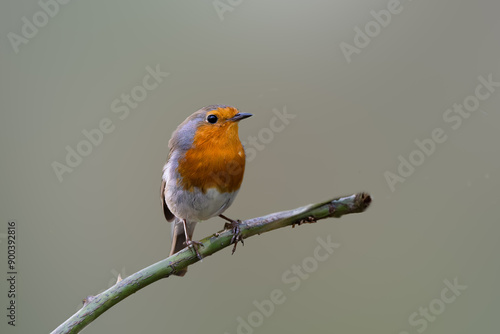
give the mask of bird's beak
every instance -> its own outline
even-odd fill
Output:
[[[233,117],[229,119],[230,121],[237,122],[241,120],[252,116],[252,114],[248,113],[238,113]]]

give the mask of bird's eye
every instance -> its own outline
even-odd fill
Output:
[[[218,120],[217,116],[212,114],[213,115],[209,115],[207,118],[207,121],[212,124],[215,124]]]

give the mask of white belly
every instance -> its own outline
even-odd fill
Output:
[[[168,188],[166,194],[166,203],[174,215],[179,218],[195,222],[203,221],[221,214],[232,204],[237,192],[229,193],[220,193],[214,188],[210,189],[204,194],[196,187],[193,192],[182,190],[174,190],[172,193]]]
[[[173,172],[173,168],[168,168],[165,166],[163,178],[166,182],[165,196],[165,200],[170,210],[176,217],[193,222],[199,222],[222,214],[232,203],[237,195],[238,191],[230,193],[220,193],[214,188],[209,189],[203,194],[200,189],[195,187],[193,191],[184,190],[177,183],[177,177],[176,172]]]

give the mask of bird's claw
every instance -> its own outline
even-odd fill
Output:
[[[196,241],[191,240],[187,240],[186,243],[188,247],[194,251],[199,260],[201,260],[203,259],[198,250],[198,249],[201,245],[202,247],[204,246],[203,243]]]
[[[232,254],[234,254],[236,250],[238,242],[241,242],[244,247],[244,242],[242,237],[240,228],[241,220],[236,220],[225,224],[224,228],[227,229],[231,229],[233,235],[230,242],[231,244],[235,243],[232,250]]]

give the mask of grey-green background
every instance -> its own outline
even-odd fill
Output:
[[[168,256],[170,226],[163,218],[159,198],[160,177],[171,133],[184,118],[204,105],[219,103],[234,105],[255,115],[240,124],[241,139],[256,136],[271,123],[274,108],[297,116],[249,162],[241,192],[226,215],[243,219],[365,190],[374,196],[373,206],[365,213],[275,232],[250,239],[232,257],[228,249],[190,268],[187,277],[161,280],[118,304],[89,326],[85,333],[237,333],[238,317],[246,318],[256,310],[252,302],[267,299],[275,288],[283,291],[286,298],[254,333],[418,333],[424,325],[412,326],[407,319],[421,307],[438,306],[445,280],[457,280],[468,288],[423,330],[427,333],[497,333],[500,312],[498,218],[500,87],[454,131],[442,118],[447,109],[474,93],[480,75],[500,82],[499,4],[492,1],[403,1],[402,11],[347,63],[339,44],[354,44],[354,29],[374,20],[370,12],[387,8],[388,1],[234,1],[221,20],[211,1],[73,1],[59,7],[59,12],[15,53],[7,36],[10,32],[20,35],[24,16],[30,21],[41,7],[35,0],[0,4],[1,49],[0,80],[0,190],[0,332],[5,333],[48,333],[76,311],[84,297],[106,289],[119,273],[124,277]],[[96,128],[102,119],[110,118],[116,128],[60,183],[50,165],[55,161],[64,163],[67,144],[73,148],[85,138],[81,131]],[[392,192],[383,173],[397,171],[399,154],[406,158],[417,148],[413,140],[429,138],[434,128],[442,128],[448,139]],[[18,266],[17,327],[6,325],[6,225],[11,218],[18,222]],[[149,65],[171,74],[122,121],[111,109],[112,102],[141,84]],[[282,279],[283,273],[313,255],[318,239],[329,237],[341,246],[293,291]],[[198,225],[195,235],[197,239],[219,230],[224,223],[218,218]]]

